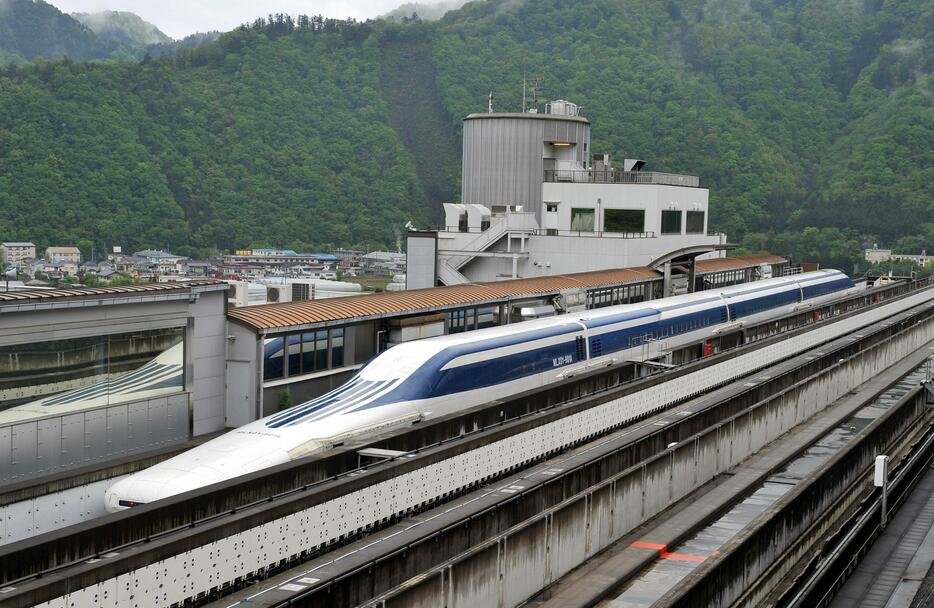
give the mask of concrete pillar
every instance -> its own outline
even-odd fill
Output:
[[[696,258],[691,258],[689,262],[688,285],[688,293],[693,293],[695,290],[695,279],[696,275],[695,268]]]
[[[663,269],[663,297],[668,297],[671,293],[671,262],[665,262]]]

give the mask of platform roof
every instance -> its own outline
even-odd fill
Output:
[[[160,292],[168,292],[189,291],[193,288],[198,288],[215,286],[226,290],[227,286],[224,282],[212,280],[196,280],[179,282],[92,288],[83,287],[50,289],[35,289],[19,291],[0,292],[0,305],[11,302],[40,302],[46,300],[54,301],[66,299],[82,299],[104,297],[115,297],[127,295]]]
[[[743,256],[718,258],[698,260],[695,263],[695,272],[700,274],[705,273],[747,268],[764,264],[779,264],[784,263],[788,260],[780,256],[768,254],[754,254]]]
[[[459,285],[324,299],[243,307],[229,310],[228,318],[257,330],[284,329],[340,320],[377,318],[394,314],[427,312],[442,307],[467,306],[473,304],[496,303],[517,299],[557,293],[565,289],[592,288],[603,286],[657,280],[660,274],[650,268],[629,268],[592,272]]]

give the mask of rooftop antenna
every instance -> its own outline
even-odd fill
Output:
[[[531,111],[537,111],[538,99],[541,91],[544,78],[540,76],[527,78],[523,75],[523,91],[522,112]]]
[[[488,113],[493,113],[493,98],[494,100],[493,92],[491,91],[488,96]]]

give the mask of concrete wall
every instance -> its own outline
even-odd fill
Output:
[[[104,504],[103,496],[108,487],[127,476],[122,475],[7,505],[0,506],[0,545],[6,544],[82,522],[92,520],[107,514]]]
[[[755,607],[767,604],[773,587],[800,569],[801,565],[816,555],[813,550],[839,531],[839,520],[852,511],[871,489],[871,474],[874,458],[881,453],[903,456],[908,443],[918,438],[905,431],[924,429],[924,420],[931,421],[930,409],[925,405],[923,390],[916,390],[900,402],[900,407],[893,407],[861,433],[858,441],[844,448],[814,474],[778,500],[772,507],[750,525],[742,536],[735,537],[721,548],[719,559],[706,562],[686,578],[683,584],[660,599],[660,604],[679,608],[731,606]],[[893,469],[900,458],[893,458]]]
[[[226,427],[238,427],[259,418],[260,385],[262,376],[262,339],[258,340],[255,332],[235,322],[229,322],[227,328],[228,333],[231,337],[227,346],[227,374]]]
[[[126,403],[56,416],[52,415],[42,418],[0,427],[0,484],[10,483],[37,476],[80,467],[183,442],[189,438],[190,392],[146,400]]]
[[[685,234],[686,220],[685,211],[703,211],[707,213],[709,192],[706,188],[698,188],[651,184],[624,184],[574,183],[559,182],[543,184],[542,198],[547,202],[558,203],[558,229],[563,230],[571,230],[571,208],[595,209],[595,232],[604,232],[603,209],[626,209],[645,210],[645,225],[643,231],[661,234],[661,211],[671,209],[671,205],[675,205],[677,210],[682,212],[681,234]],[[703,235],[706,235],[707,219],[706,215]],[[677,247],[668,247],[671,251]]]
[[[226,290],[202,293],[197,301],[189,305],[190,324],[189,335],[190,342],[189,355],[186,377],[190,378],[191,404],[193,421],[192,430],[194,436],[219,431],[225,427],[226,355],[227,339],[226,322]]]
[[[437,273],[436,269],[438,244],[437,233],[409,233],[407,237],[407,246],[406,289],[430,288],[435,286]]]

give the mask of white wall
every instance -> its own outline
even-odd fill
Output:
[[[571,208],[616,209],[642,209],[646,211],[644,232],[660,233],[661,210],[668,210],[673,202],[681,212],[697,210],[707,213],[709,192],[706,188],[695,188],[650,184],[550,183],[544,183],[543,188],[543,200],[547,202],[558,202],[558,218],[559,230],[571,230]],[[596,230],[601,232],[603,224],[602,213],[596,212]],[[682,235],[686,222],[686,218],[682,217]],[[705,234],[707,217],[705,215]]]
[[[199,299],[189,307],[193,318],[189,354],[194,368],[190,367],[193,381],[189,385],[192,389],[193,434],[198,435],[220,431],[225,427],[226,345],[226,321],[225,306],[227,291],[201,292]]]
[[[544,276],[629,267],[644,266],[673,251],[690,246],[722,244],[722,237],[701,235],[668,235],[661,237],[635,239],[602,237],[544,236],[536,235],[525,242],[530,257],[519,261],[518,272],[520,278]],[[501,280],[511,274],[512,263],[510,259],[485,257],[474,259],[460,270],[473,282]],[[721,252],[703,255],[700,259],[723,256]],[[497,250],[505,250],[504,241],[497,246]],[[513,241],[513,251],[518,249],[518,240]]]
[[[258,385],[261,373],[262,357],[261,341],[253,331],[235,322],[229,322],[227,328],[229,334],[233,339],[228,343],[227,371],[226,427],[238,427],[257,419],[258,405]]]

